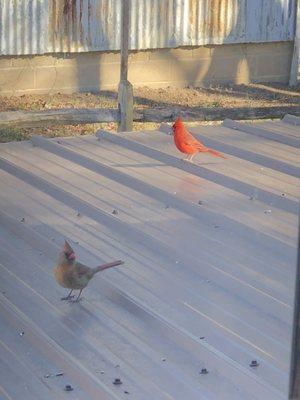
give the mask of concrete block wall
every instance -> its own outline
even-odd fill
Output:
[[[293,48],[293,42],[277,42],[271,43],[190,47],[131,52],[129,58],[129,80],[136,86],[162,87],[167,86],[184,87],[188,85],[197,86],[230,82],[238,83],[261,82],[288,82]],[[68,93],[80,91],[93,91],[116,89],[119,81],[120,53],[93,52],[95,53],[61,54],[34,56],[0,57],[0,95],[19,95],[27,93]]]

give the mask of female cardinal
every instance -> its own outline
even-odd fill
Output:
[[[60,253],[57,264],[54,270],[54,274],[57,282],[63,287],[71,289],[70,293],[65,297],[60,300],[69,300],[75,296],[71,296],[73,290],[80,290],[78,297],[77,296],[76,303],[79,299],[83,289],[85,288],[90,280],[95,274],[108,268],[124,264],[124,262],[120,260],[105,264],[102,265],[95,268],[91,268],[83,264],[76,262],[75,258],[75,254],[72,248],[67,241],[65,241],[63,249]]]
[[[173,125],[174,140],[175,144],[179,151],[183,152],[183,153],[187,154],[186,160],[191,162],[194,156],[199,152],[206,152],[218,157],[226,159],[226,157],[217,151],[207,147],[202,143],[194,138],[191,133],[188,132],[184,126],[182,119],[178,117]]]

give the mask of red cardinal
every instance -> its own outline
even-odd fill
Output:
[[[214,149],[208,148],[202,143],[193,137],[191,133],[188,132],[183,123],[181,117],[178,117],[173,125],[174,140],[175,144],[179,151],[188,155],[184,160],[192,161],[193,157],[199,152],[204,152],[212,154],[212,155],[226,159],[224,155]]]
[[[54,270],[54,274],[57,282],[63,287],[71,289],[70,293],[65,297],[60,300],[70,300],[73,296],[71,294],[73,290],[80,290],[79,294],[76,301],[78,301],[83,290],[95,274],[108,268],[123,264],[124,262],[120,260],[105,264],[102,265],[95,268],[91,268],[83,264],[76,262],[75,258],[75,254],[72,248],[67,241],[65,241],[63,250],[60,252],[57,264]]]

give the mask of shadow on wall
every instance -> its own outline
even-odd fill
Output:
[[[276,61],[280,55],[268,54],[260,54],[256,46],[256,52],[251,53],[248,47],[239,45],[228,47],[222,44],[245,41],[245,32],[247,27],[247,40],[251,41],[252,32],[257,32],[260,25],[264,40],[272,40],[267,33],[275,30],[273,24],[284,23],[282,6],[280,0],[269,2],[271,9],[269,14],[261,10],[260,1],[256,0],[189,0],[189,30],[192,36],[209,44],[217,42],[220,46],[207,46],[192,49],[194,59],[184,60],[184,56],[179,58],[171,48],[167,53],[171,61],[173,73],[176,79],[171,76],[171,81],[177,82],[182,81],[184,85],[198,86],[226,82],[243,83],[264,80],[259,71],[268,70],[268,78],[272,73],[273,66],[270,62],[270,55]],[[67,87],[77,82],[75,89],[83,92],[87,91],[98,92],[101,88],[102,83],[115,81],[119,81],[118,68],[110,68],[109,64],[102,62],[109,57],[110,61],[119,63],[120,58],[119,53],[94,53],[92,49],[109,47],[109,40],[119,41],[117,35],[112,34],[120,24],[119,17],[109,2],[90,0],[51,0],[50,5],[50,26],[54,51],[64,52],[63,58],[70,58],[70,63],[58,61],[58,67],[61,66],[58,76],[58,87]],[[167,11],[159,16],[159,20],[161,28],[162,47],[172,44],[176,45],[176,29],[183,33],[186,28],[182,19],[179,23],[174,7],[172,19]],[[134,25],[135,32],[139,29]]]
[[[238,84],[262,81],[266,80],[260,71],[266,71],[267,80],[271,76],[274,69],[272,63],[280,62],[280,54],[275,54],[275,43],[272,52],[266,54],[260,53],[258,47],[252,52],[247,45],[238,44],[227,47],[226,44],[240,43],[244,41],[255,42],[255,33],[259,28],[264,42],[274,40],[271,35],[277,30],[282,28],[280,24],[284,25],[283,8],[280,0],[274,0],[270,5],[270,15],[262,10],[260,2],[255,0],[242,1],[238,0],[218,1],[202,1],[196,0],[190,2],[189,7],[190,19],[190,29],[194,36],[200,38],[209,45],[193,50],[194,54],[193,63],[183,62],[169,52],[178,69],[183,81],[192,86],[209,85],[209,84],[231,82]],[[198,68],[195,68],[195,64],[199,53]],[[274,80],[276,80],[276,72],[274,72]]]
[[[89,0],[52,0],[50,7],[50,25],[53,36],[54,50],[60,49],[64,61],[60,64],[66,65],[69,70],[64,74],[67,81],[69,78],[70,86],[80,92],[99,92],[100,88],[100,84],[105,78],[105,73],[109,73],[103,69],[105,54],[92,52],[99,45],[105,48],[108,43],[108,39],[102,26],[104,16],[107,15],[108,10],[103,11],[104,2]],[[68,82],[62,82],[62,86],[67,86]],[[66,63],[67,58],[70,62]],[[76,87],[73,86],[76,81]],[[103,72],[104,76],[101,76]]]

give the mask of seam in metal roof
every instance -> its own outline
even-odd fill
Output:
[[[0,299],[1,303],[0,334],[0,393],[3,398],[52,399],[72,397],[79,399],[169,399],[248,400],[285,399],[287,395],[293,296],[293,276],[295,271],[299,196],[299,153],[300,133],[297,117],[287,117],[280,122],[249,125],[226,121],[222,127],[195,127],[190,130],[208,145],[228,155],[227,161],[199,154],[195,164],[183,163],[170,135],[157,131],[120,134],[97,133],[97,137],[47,139],[34,136],[30,142],[1,144],[0,149],[0,247]],[[80,261],[92,266],[113,259],[125,259],[125,265],[95,276],[83,293],[83,300],[78,304],[66,304],[59,301],[65,290],[54,281],[53,268],[64,239],[70,241]],[[74,389],[70,394],[63,390],[68,383]],[[258,360],[258,368],[249,367],[252,360]],[[113,385],[114,378],[121,378],[122,385]],[[199,374],[204,367],[209,374]]]

